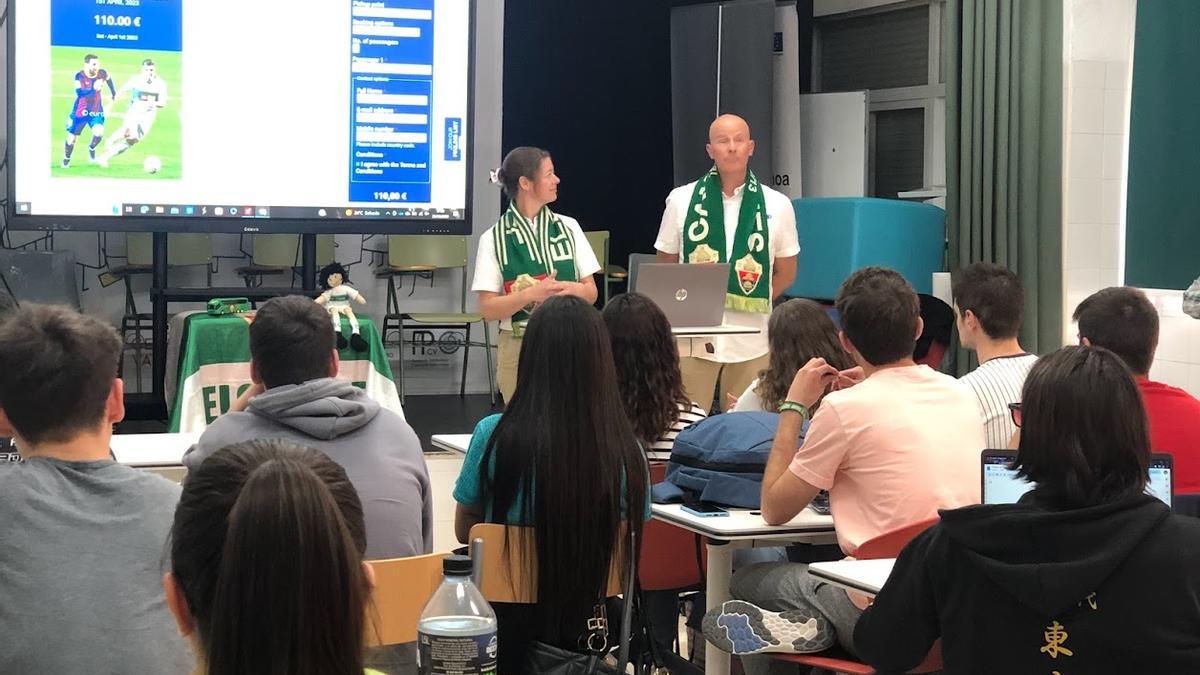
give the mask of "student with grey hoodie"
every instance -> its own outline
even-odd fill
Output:
[[[340,364],[327,311],[307,297],[293,295],[271,299],[259,308],[250,327],[251,377],[254,384],[227,413],[212,422],[182,460],[191,470],[217,450],[233,443],[264,438],[283,438],[319,450],[343,467],[359,494],[367,525],[367,559],[384,559],[432,552],[432,493],[423,452],[416,434],[403,418],[381,406],[348,381],[335,379]]]

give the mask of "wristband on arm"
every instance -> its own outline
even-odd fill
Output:
[[[802,422],[810,420],[810,413],[808,407],[795,401],[786,400],[780,404],[778,409],[780,413],[787,411],[793,411],[799,413],[802,418]]]

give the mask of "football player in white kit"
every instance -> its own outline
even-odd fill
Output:
[[[145,59],[142,63],[141,72],[130,79],[117,93],[113,100],[118,99],[128,90],[131,99],[120,131],[108,139],[104,153],[96,160],[100,166],[107,167],[109,159],[121,154],[142,140],[153,126],[158,110],[166,105],[167,93],[166,81],[157,76],[155,63],[150,59]]]

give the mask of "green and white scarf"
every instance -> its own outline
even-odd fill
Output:
[[[732,261],[725,305],[727,309],[743,312],[770,314],[771,310],[770,282],[771,272],[768,223],[763,189],[752,171],[748,170],[732,250],[732,256],[726,260],[726,230],[720,177],[715,165],[696,185],[685,216],[683,231],[683,263],[722,263]]]
[[[560,281],[578,281],[575,242],[571,232],[545,205],[532,220],[526,220],[511,202],[493,230],[494,247],[504,283],[505,294],[518,292],[547,277],[552,269],[557,271],[556,279]],[[514,336],[521,336],[534,305],[528,305],[512,316]]]

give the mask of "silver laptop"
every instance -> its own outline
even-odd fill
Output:
[[[720,326],[723,321],[726,292],[728,287],[729,267],[727,263],[709,264],[644,263],[639,266],[635,291],[646,295],[662,309],[673,328],[702,328]]]
[[[981,476],[982,500],[983,504],[1007,504],[1017,502],[1034,485],[1018,476],[1017,470],[1013,468],[1017,453],[1012,450],[984,450],[982,454],[982,472]],[[1169,506],[1173,506],[1173,459],[1171,455],[1163,453],[1153,453],[1149,467],[1149,481],[1146,487],[1147,493],[1158,498]]]

